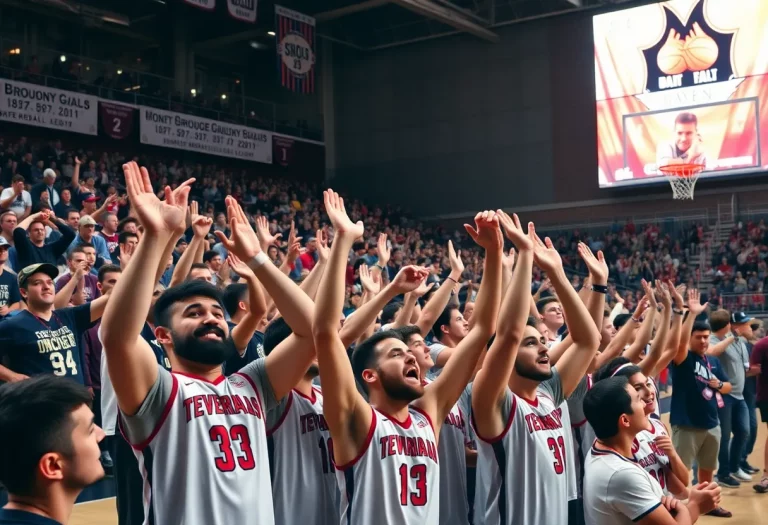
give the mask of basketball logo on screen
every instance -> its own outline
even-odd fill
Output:
[[[662,6],[666,19],[666,29],[662,38],[653,46],[643,51],[647,67],[647,77],[646,91],[650,92],[694,86],[728,80],[733,74],[730,52],[733,38],[733,33],[721,33],[711,26],[704,14],[704,0],[699,0],[693,7],[688,16],[682,19],[669,6]]]

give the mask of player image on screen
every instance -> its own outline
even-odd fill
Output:
[[[675,118],[674,135],[674,141],[660,143],[657,148],[657,166],[664,166],[674,164],[707,164],[707,158],[703,148],[702,140],[698,130],[698,120],[695,114],[688,112],[682,112]]]

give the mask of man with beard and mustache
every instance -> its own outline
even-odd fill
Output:
[[[355,241],[365,231],[362,222],[353,223],[347,215],[343,200],[330,189],[324,193],[325,209],[334,227],[335,238],[327,268],[321,282],[315,309],[313,332],[324,393],[324,416],[332,438],[337,477],[342,498],[341,519],[359,525],[386,523],[436,525],[439,521],[439,470],[437,454],[438,437],[444,420],[462,393],[488,340],[494,331],[500,302],[503,241],[496,213],[487,211],[475,216],[475,228],[464,225],[476,243],[486,251],[484,275],[476,306],[474,327],[462,341],[439,377],[425,388],[420,382],[420,371],[413,355],[396,331],[380,332],[360,343],[353,354],[351,367],[344,344],[338,332],[338,317],[343,307],[345,291],[344,280],[348,254]],[[427,277],[428,270],[407,268],[401,271],[412,289]],[[355,378],[369,395],[370,403],[357,390]]]
[[[565,273],[560,256],[548,238],[545,245],[536,235],[533,223],[529,223],[526,236],[516,220],[515,228],[505,227],[505,232],[512,239],[519,253],[512,281],[531,282],[533,260],[549,277],[567,318],[572,347],[563,355],[556,369],[550,367],[546,339],[537,331],[535,319],[528,320],[529,301],[521,301],[500,327],[473,384],[472,397],[472,420],[478,439],[478,469],[488,480],[486,499],[483,503],[486,525],[509,525],[522,523],[536,525],[568,523],[568,501],[576,490],[570,476],[574,468],[569,447],[570,429],[564,426],[569,420],[564,402],[579,384],[600,343],[600,333],[589,311],[571,285]],[[604,294],[607,290],[608,269],[600,252],[597,257],[585,257],[593,282],[591,293]],[[542,504],[545,493],[547,504]]]
[[[140,335],[148,313],[157,276],[144,268],[157,268],[166,261],[184,231],[189,188],[195,179],[188,180],[172,191],[166,186],[164,202],[155,195],[146,170],[131,162],[123,166],[130,203],[145,232],[132,258],[144,264],[129,264],[113,290],[113,307],[107,309],[101,332],[109,373],[119,405],[121,427],[134,447],[144,477],[146,521],[174,525],[191,521],[212,525],[252,522],[274,525],[265,423],[266,413],[303,377],[314,355],[311,333],[312,301],[285,275],[270,263],[238,202],[228,196],[226,200],[232,238],[216,233],[229,252],[247,262],[294,333],[266,358],[250,364],[228,378],[222,376],[222,364],[237,352],[226,322],[220,291],[203,281],[190,281],[164,291],[154,306],[155,336],[167,353],[174,372],[159,367],[150,346]]]

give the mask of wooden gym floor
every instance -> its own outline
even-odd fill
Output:
[[[759,480],[759,475],[755,475],[753,483],[745,483],[738,489],[723,488],[723,506],[734,513],[734,518],[727,520],[703,516],[697,523],[704,525],[713,525],[717,523],[724,525],[753,525],[759,523],[765,523],[765,516],[768,516],[768,494],[757,494],[751,486]],[[72,515],[69,525],[117,525],[117,518],[114,498],[108,498],[89,502],[77,504]],[[761,422],[756,447],[750,458],[750,463],[757,467],[763,467],[763,453],[768,431],[766,424]],[[664,414],[664,419],[668,421],[668,414]]]

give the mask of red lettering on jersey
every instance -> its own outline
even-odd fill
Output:
[[[218,396],[213,395],[215,394],[210,394],[208,395],[202,396],[202,400],[205,406],[206,412],[208,414],[213,414],[214,398]]]
[[[195,418],[200,417],[204,415],[204,413],[202,409],[202,397],[203,396],[197,395],[193,397],[194,409],[194,416]]]
[[[242,398],[238,395],[233,395],[232,398],[234,407],[237,413],[249,414],[243,402]]]
[[[230,415],[232,415],[236,413],[232,404],[232,400],[227,396],[222,396],[221,399],[222,404],[223,408],[225,414]]]
[[[666,453],[660,449],[658,447],[655,441],[653,441],[649,443],[651,450],[658,456],[662,456],[666,457]]]
[[[256,416],[256,413],[248,397],[244,397],[245,406],[247,411],[250,415]]]
[[[415,457],[428,457],[437,463],[438,459],[436,445],[432,441],[423,439],[422,437],[408,437],[396,435],[389,435],[380,438],[380,447],[381,459],[391,456],[400,455]]]
[[[221,400],[218,396],[214,396],[213,403],[214,401],[214,410],[216,414],[222,414],[224,413],[222,405]]]
[[[543,430],[554,430],[562,428],[562,422],[561,420],[562,412],[559,408],[548,414],[539,416],[535,414],[527,414],[525,418],[529,432],[530,433]]]
[[[423,439],[421,438],[417,438],[418,440],[418,454],[421,456],[426,456],[428,455],[426,445]]]
[[[189,422],[191,419],[191,407],[193,400],[193,398],[186,398],[183,403],[185,410],[186,417],[186,421]]]
[[[252,406],[254,410],[254,416],[261,419],[262,417],[262,412],[259,401],[257,398],[253,397],[251,399]]]
[[[427,441],[427,449],[428,455],[431,459],[437,463],[438,461],[438,456],[437,449],[434,443],[430,441]]]

